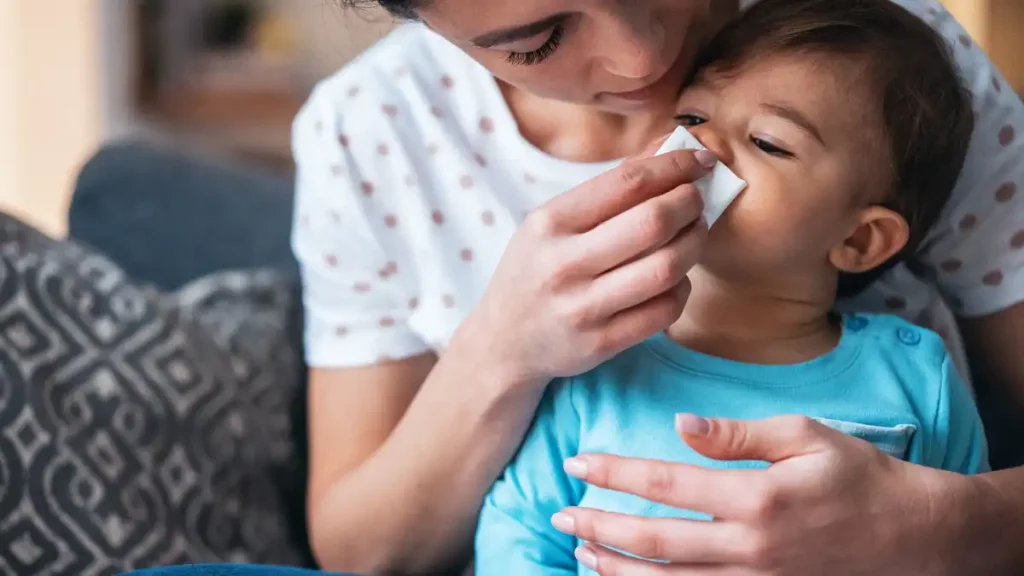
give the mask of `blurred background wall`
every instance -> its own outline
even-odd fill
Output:
[[[380,12],[342,10],[337,0],[0,0],[0,209],[11,211],[53,234],[63,234],[66,207],[74,178],[83,162],[106,140],[128,137],[149,138],[209,154],[236,156],[288,171],[288,130],[291,118],[315,80],[335,70],[387,31],[393,22]],[[1024,89],[1024,41],[1018,31],[1024,21],[1024,0],[943,0],[949,9],[963,22],[977,42],[990,53],[1017,89]]]

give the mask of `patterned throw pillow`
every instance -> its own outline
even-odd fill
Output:
[[[300,565],[311,562],[303,535],[303,369],[301,361],[300,318],[292,282],[267,272],[225,273],[199,281],[168,296],[130,281],[114,264],[79,244],[50,239],[8,216],[0,215],[0,574],[93,576],[170,564],[236,561]]]

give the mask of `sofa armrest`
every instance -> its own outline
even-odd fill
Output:
[[[272,267],[294,274],[297,270],[289,245],[294,186],[288,177],[221,162],[212,162],[148,144],[128,142],[104,147],[86,164],[78,178],[69,213],[69,235],[104,252],[131,276],[166,289],[174,289],[193,279],[220,270]]]

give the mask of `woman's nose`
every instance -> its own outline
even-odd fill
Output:
[[[701,142],[703,146],[715,154],[721,162],[728,165],[732,163],[734,159],[732,148],[727,138],[708,124],[701,124],[687,129]]]
[[[665,34],[664,26],[659,23],[650,9],[632,6],[609,15],[598,41],[606,70],[617,76],[634,79],[642,79],[654,76],[662,71],[666,65],[663,61]]]

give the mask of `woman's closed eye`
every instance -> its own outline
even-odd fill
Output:
[[[565,31],[565,27],[564,23],[560,23],[552,29],[547,39],[541,46],[533,50],[525,52],[520,52],[510,51],[505,59],[510,63],[517,65],[529,65],[538,64],[552,55],[559,46],[564,36]]]

